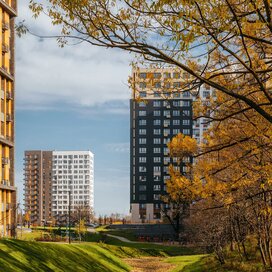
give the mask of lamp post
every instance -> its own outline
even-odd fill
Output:
[[[69,235],[69,244],[71,244],[71,190],[69,187],[68,194],[69,198],[68,202],[69,200],[68,205],[68,219]]]

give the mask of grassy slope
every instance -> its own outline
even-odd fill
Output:
[[[0,240],[0,264],[1,270],[6,272],[13,271],[19,272],[22,271],[36,272],[41,271],[53,272],[67,271],[71,272],[76,271],[78,272],[83,271],[99,271],[103,272],[110,271],[114,271],[118,272],[130,270],[129,266],[124,263],[117,257],[107,250],[98,245],[92,244],[70,245],[62,244],[30,242],[15,240]]]

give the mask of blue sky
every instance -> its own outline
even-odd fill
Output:
[[[84,44],[73,46],[68,46],[63,49],[59,48],[55,40],[42,40],[29,35],[17,39],[16,46],[16,169],[16,184],[18,188],[18,200],[23,204],[23,156],[25,150],[39,149],[46,150],[91,150],[95,155],[95,211],[97,215],[115,212],[127,214],[129,210],[129,103],[130,91],[127,85],[127,80],[131,69],[129,65],[131,56],[123,52],[99,48]],[[46,16],[34,21],[28,7],[28,0],[21,0],[18,7],[19,15],[17,21],[25,20],[26,24],[36,33],[43,35],[56,32]]]

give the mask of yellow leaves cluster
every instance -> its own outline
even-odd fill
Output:
[[[169,149],[170,149],[170,153],[172,157],[177,157],[182,158],[186,156],[190,156],[196,153],[197,151],[197,143],[196,139],[186,135],[184,135],[181,132],[172,139],[172,141],[167,144]]]

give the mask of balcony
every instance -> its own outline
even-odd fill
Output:
[[[3,32],[9,30],[9,23],[7,22],[2,22],[2,30]]]
[[[9,46],[6,44],[2,44],[2,53],[8,53],[9,51]]]
[[[9,100],[13,100],[13,97],[11,92],[6,92],[6,99]]]
[[[12,122],[13,120],[12,115],[11,114],[7,114],[6,117],[6,121],[8,122]]]
[[[6,186],[10,186],[10,182],[11,181],[4,179],[2,180],[2,184]]]
[[[6,165],[9,164],[9,158],[7,157],[2,157],[2,165]]]

